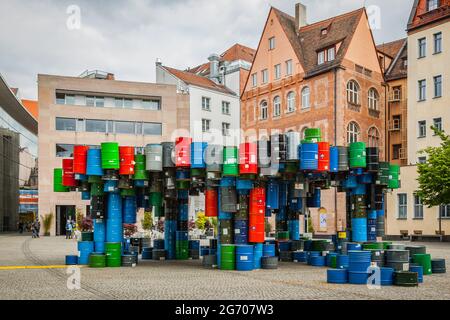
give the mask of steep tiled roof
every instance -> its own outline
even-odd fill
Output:
[[[402,39],[402,46],[397,52],[394,57],[394,61],[391,64],[386,72],[385,76],[386,80],[393,80],[397,79],[406,78],[407,76],[407,65],[405,65],[405,60],[407,60],[407,39]]]
[[[163,68],[177,78],[181,80],[187,84],[196,86],[213,90],[218,91],[223,93],[235,95],[231,90],[222,85],[218,84],[206,77],[200,76],[187,71],[183,71],[165,66]]]
[[[18,88],[10,88],[12,92],[16,97],[18,93]]]
[[[33,100],[22,100],[22,103],[25,108],[31,113],[33,117],[37,120],[39,116],[38,102]]]
[[[407,38],[403,38],[398,40],[383,44],[377,46],[377,50],[390,57],[394,59],[402,48]]]
[[[275,8],[273,9],[279,20],[285,33],[289,40],[298,58],[304,69],[307,76],[311,76],[331,69],[341,64],[361,17],[364,12],[363,8],[338,16],[309,25],[303,27],[297,32],[295,24],[295,18]],[[336,54],[336,58],[334,61],[325,63],[321,65],[317,65],[317,51],[341,42],[341,46]],[[327,35],[322,35],[322,29],[327,29]]]

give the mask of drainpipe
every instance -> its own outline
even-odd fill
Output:
[[[337,68],[334,68],[334,146],[337,146]],[[336,187],[334,189],[334,202],[335,220],[335,224],[336,236],[338,232],[338,220],[337,205],[338,207],[337,200],[337,195],[338,195]]]

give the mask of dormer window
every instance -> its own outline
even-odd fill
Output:
[[[326,62],[334,61],[335,59],[336,54],[336,50],[335,46],[333,46],[326,49],[322,50],[318,52],[318,65],[324,64]]]
[[[427,11],[431,11],[437,9],[439,6],[439,0],[427,0]]]
[[[321,35],[323,36],[327,35],[328,31],[328,29],[327,28],[323,28],[321,31]]]

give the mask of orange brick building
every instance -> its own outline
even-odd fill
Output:
[[[241,127],[246,138],[250,139],[256,133],[258,137],[270,135],[273,130],[302,132],[305,128],[314,127],[322,129],[323,140],[335,145],[346,145],[355,141],[364,141],[370,146],[379,146],[382,160],[385,155],[385,90],[383,74],[377,50],[369,24],[367,14],[364,8],[308,25],[306,21],[306,7],[298,3],[295,8],[295,18],[272,7],[269,13],[245,88],[241,98]],[[332,190],[325,192],[322,203],[328,214],[328,234],[345,228],[345,196]],[[311,212],[314,226],[318,224],[318,212]]]

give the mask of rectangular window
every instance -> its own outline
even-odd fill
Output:
[[[419,121],[418,124],[418,138],[422,138],[426,137],[426,121]]]
[[[434,35],[434,53],[437,54],[442,52],[442,33],[440,32],[435,34]]]
[[[143,100],[142,103],[142,108],[146,110],[156,111],[161,110],[160,100]]]
[[[292,60],[288,60],[287,62],[286,60],[286,75],[289,76],[293,74],[293,71]]]
[[[75,105],[75,95],[70,95],[66,94],[65,97],[65,104],[68,105]]]
[[[115,133],[118,134],[135,134],[135,124],[134,122],[122,121],[115,121]]]
[[[162,134],[162,124],[160,123],[143,123],[142,127],[143,129],[143,134],[146,135],[152,135],[161,136]]]
[[[265,69],[263,70],[262,71],[262,83],[264,84],[268,83],[268,71],[269,70]]]
[[[419,157],[418,159],[418,163],[421,164],[425,164],[426,162],[426,157]]]
[[[101,107],[101,108],[105,106],[105,101],[104,97],[95,97],[95,106],[97,107]]]
[[[257,73],[253,73],[255,74],[252,74],[252,86],[255,87],[257,86]]]
[[[281,77],[281,64],[278,64],[274,66],[274,75],[276,80],[280,79]]]
[[[222,123],[222,135],[225,136],[229,136],[230,134],[230,124],[228,123]]]
[[[207,119],[202,119],[202,132],[205,133],[209,132],[210,130],[210,123],[211,121]]]
[[[115,98],[115,107],[118,108],[123,108],[124,106],[124,99],[122,98]]]
[[[230,115],[230,103],[225,101],[222,101],[222,113],[225,115]]]
[[[327,61],[334,61],[335,59],[335,47],[334,47],[327,49]]]
[[[434,118],[433,121],[433,125],[437,130],[442,131],[442,118]]]
[[[269,40],[269,50],[271,50],[275,49],[275,37],[271,37]]]
[[[421,80],[419,81],[418,82],[418,100],[421,101],[425,101],[426,99],[426,80]]]
[[[202,110],[206,111],[210,111],[210,98],[204,97],[202,97]]]
[[[74,145],[70,144],[56,144],[56,157],[61,158],[69,158],[73,157],[74,149]]]
[[[420,38],[418,41],[418,58],[422,58],[426,57],[426,38]]]
[[[105,133],[107,132],[107,122],[104,120],[94,120],[86,119],[85,123],[86,131],[86,132]]]
[[[86,96],[86,106],[90,107],[94,107],[95,105],[95,97],[93,96]]]
[[[423,207],[422,200],[418,195],[414,195],[414,218],[417,219],[423,219]]]
[[[128,109],[132,109],[133,107],[133,100],[131,99],[123,99],[123,108]]]
[[[450,218],[450,205],[441,205],[439,209],[439,213],[441,218]]]
[[[439,0],[427,0],[427,11],[431,11],[437,9],[439,6]]]
[[[318,65],[324,64],[325,62],[325,51],[322,51],[318,53]]]
[[[76,131],[76,119],[64,118],[56,118],[56,130],[61,131]]]
[[[393,145],[393,157],[392,155],[393,160],[396,160],[400,159],[400,150],[402,146],[401,144],[397,144]]]
[[[64,105],[65,103],[65,94],[63,93],[56,93],[56,104],[60,105]]]
[[[407,219],[407,194],[398,194],[398,219]]]
[[[400,130],[402,126],[401,121],[401,115],[395,115],[394,117],[393,115],[393,120],[392,129],[395,130]]]
[[[441,97],[442,95],[442,76],[440,75],[438,76],[436,76],[432,79],[434,79],[434,97],[437,98]]]

